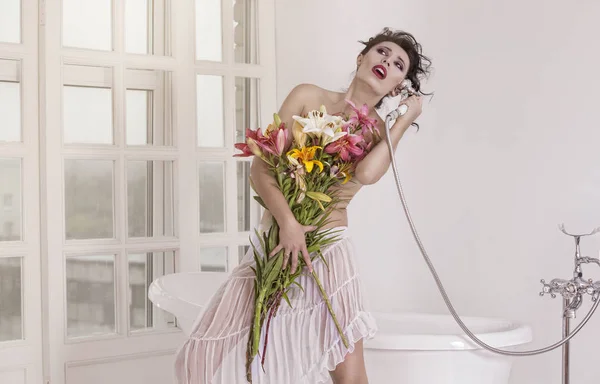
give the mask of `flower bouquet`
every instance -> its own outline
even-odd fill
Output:
[[[233,157],[257,156],[267,163],[296,220],[303,225],[315,226],[316,230],[305,233],[305,241],[312,260],[318,257],[328,266],[321,252],[322,247],[338,240],[338,236],[332,235],[332,229],[320,230],[328,221],[329,216],[340,199],[335,186],[349,182],[357,165],[381,138],[374,119],[368,117],[369,110],[366,104],[359,109],[348,100],[353,112],[352,116],[328,115],[324,105],[318,110],[313,110],[302,116],[293,116],[295,121],[291,130],[293,140],[287,149],[289,131],[278,115],[274,113],[274,122],[263,132],[260,128],[255,131],[246,129],[246,142],[234,146],[243,152]],[[283,269],[284,249],[271,257],[266,256],[279,244],[279,226],[275,219],[269,229],[262,234],[256,233],[265,256],[261,257],[256,244],[252,244],[256,266],[252,268],[255,273],[255,299],[254,314],[247,347],[246,373],[248,382],[252,382],[251,363],[258,352],[262,327],[266,321],[265,339],[261,363],[264,370],[264,365],[270,321],[276,314],[283,298],[292,306],[287,293],[293,284],[304,290],[296,280],[306,263],[299,257],[297,270],[291,274],[291,263]],[[328,297],[315,271],[312,274],[345,345],[348,348],[348,342],[336,317]],[[266,209],[266,205],[258,195],[254,198]]]

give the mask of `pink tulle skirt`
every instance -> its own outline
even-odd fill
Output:
[[[345,227],[337,227],[341,239],[323,248],[323,255],[329,266],[329,270],[319,257],[312,263],[330,300],[332,307],[349,343],[349,348],[345,347],[317,284],[307,270],[297,278],[304,290],[294,286],[288,293],[292,308],[284,300],[270,323],[264,370],[261,363],[266,325],[266,320],[262,330],[259,351],[252,364],[252,379],[255,384],[315,384],[332,382],[329,374],[354,348],[354,344],[362,338],[372,339],[377,331],[377,325],[365,301],[355,259],[354,246]],[[211,298],[206,308],[194,323],[191,336],[177,352],[175,367],[178,384],[246,384],[246,352],[254,305],[254,272],[250,267],[255,264],[251,247],[241,262]],[[260,249],[260,243],[253,233],[252,242]]]

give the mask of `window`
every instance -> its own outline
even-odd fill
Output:
[[[42,263],[40,229],[41,221],[40,200],[40,150],[38,140],[40,136],[39,99],[39,84],[38,4],[36,0],[1,0],[0,5],[0,230],[0,350],[2,354],[0,361],[0,383],[19,383],[30,384],[43,381],[42,360],[42,306],[41,267]]]
[[[58,384],[122,380],[123,369],[143,370],[159,384],[171,380],[172,355],[182,340],[175,317],[148,301],[148,287],[158,277],[176,272],[229,273],[249,250],[249,234],[262,212],[248,183],[250,158],[234,158],[234,144],[243,141],[246,128],[256,129],[269,123],[275,108],[274,0],[112,0],[39,2],[35,0],[2,0],[0,10],[0,196],[0,349],[9,351],[0,363],[0,382],[36,383],[46,381]],[[50,329],[44,341],[42,329]]]
[[[146,351],[163,351],[165,373],[171,370],[171,355],[180,343],[176,318],[147,300],[149,285],[158,277],[176,272],[228,273],[236,266],[249,246],[249,234],[262,212],[255,201],[248,181],[250,158],[234,158],[234,144],[245,140],[245,130],[268,124],[275,109],[274,4],[271,0],[124,0],[98,0],[84,6],[77,0],[62,0],[61,9],[47,12],[46,29],[45,128],[43,204],[48,219],[42,226],[47,243],[49,328],[55,330],[48,336],[53,363],[54,383],[90,381],[100,363],[126,350],[128,355],[139,357],[127,364],[155,366]],[[118,373],[104,372],[103,381],[120,380]]]

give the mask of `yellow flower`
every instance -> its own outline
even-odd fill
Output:
[[[311,147],[304,147],[300,149],[293,149],[288,152],[287,155],[293,163],[297,163],[299,159],[302,162],[309,173],[311,172],[315,163],[319,168],[320,173],[323,169],[323,164],[319,160],[315,160],[314,157],[317,149],[323,147],[317,146],[313,146]]]
[[[338,165],[335,165],[331,167],[330,172],[330,176],[333,177],[344,177],[344,179],[341,184],[345,184],[352,179],[352,164],[344,162]]]

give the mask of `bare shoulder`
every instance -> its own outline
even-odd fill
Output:
[[[289,93],[285,99],[281,107],[280,114],[286,115],[291,114],[301,115],[305,112],[310,109],[313,104],[321,102],[324,96],[326,91],[322,88],[316,85],[308,83],[302,83],[295,86]],[[282,119],[286,120],[283,116]]]
[[[314,84],[306,83],[302,83],[295,86],[290,93],[288,97],[291,97],[295,99],[301,100],[304,104],[308,104],[316,99],[321,99],[327,95],[328,91]]]

